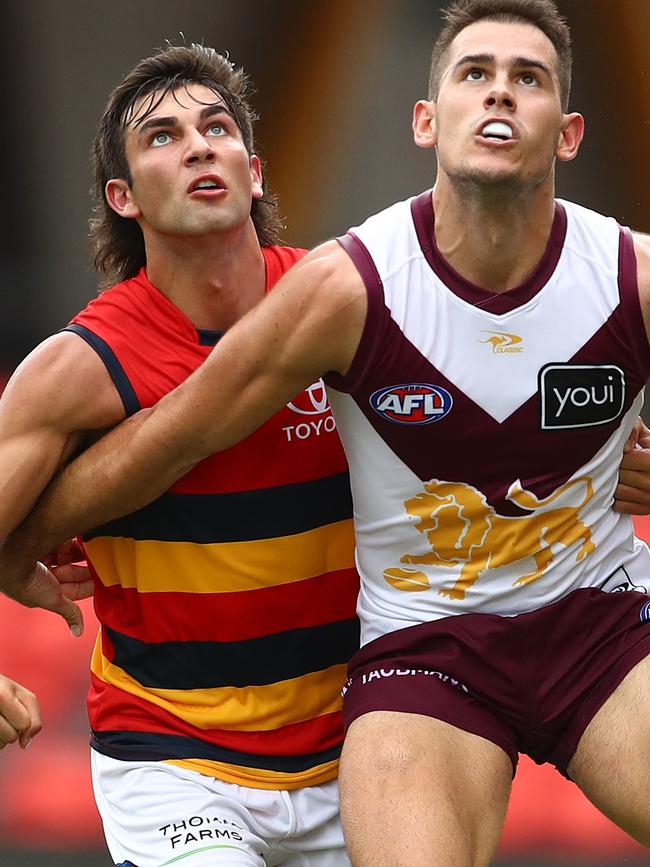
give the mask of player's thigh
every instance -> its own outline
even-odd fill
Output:
[[[345,845],[339,811],[338,780],[333,780],[323,784],[299,789],[286,793],[286,797],[290,800],[294,821],[295,833],[281,841],[278,854],[284,856],[276,862],[286,867],[350,867],[350,862]],[[272,853],[269,857],[269,867],[276,863]]]
[[[126,863],[138,867],[160,867],[180,861],[188,867],[263,867],[268,849],[267,841],[261,837],[247,806],[219,791],[217,782],[208,777],[160,762],[133,763],[116,761],[92,751],[93,787],[109,850],[116,864]]]
[[[575,753],[568,767],[568,773],[597,807],[613,821],[646,846],[650,846],[650,655],[631,670],[595,715],[583,733]]]
[[[511,788],[512,762],[508,755],[492,742],[443,722],[423,715],[383,711],[377,711],[358,717],[348,729],[342,757],[340,780],[341,812],[348,850],[354,867],[369,867],[380,864],[390,867],[477,867],[489,864],[497,845]]]

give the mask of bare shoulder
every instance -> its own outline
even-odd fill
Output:
[[[62,332],[48,338],[36,347],[22,362],[11,377],[0,402],[0,412],[6,417],[8,410],[16,421],[26,415],[38,424],[51,425],[72,431],[97,429],[113,426],[124,418],[125,412],[120,397],[104,364],[94,350],[79,336],[70,332]]]
[[[363,281],[351,259],[336,241],[328,241],[313,250],[284,276],[270,295],[270,299],[275,298],[275,304],[268,307],[266,314],[277,315],[278,328],[290,326],[293,346],[299,356],[308,345],[312,363],[323,368],[317,371],[318,376],[330,369],[344,374],[351,364],[361,337],[367,312],[367,296]]]
[[[363,282],[351,259],[336,240],[330,240],[315,248],[287,273],[279,285],[300,285],[303,291],[325,302],[333,298],[335,302],[347,301],[365,297],[365,292]]]

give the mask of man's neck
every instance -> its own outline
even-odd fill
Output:
[[[264,258],[252,224],[245,229],[229,236],[215,236],[147,239],[147,275],[152,284],[186,315],[197,328],[226,331],[264,297],[266,279]]]
[[[511,191],[502,195],[473,195],[465,188],[460,189],[446,178],[438,179],[433,194],[436,241],[441,254],[460,275],[474,284],[494,293],[504,292],[522,284],[532,275],[542,259],[548,243],[553,223],[554,213],[553,184],[546,184],[533,191],[515,195]]]

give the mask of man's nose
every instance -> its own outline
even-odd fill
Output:
[[[507,80],[496,80],[485,99],[484,104],[486,108],[491,108],[495,107],[500,108],[504,107],[513,111],[516,107],[516,101],[510,85]]]
[[[215,159],[215,153],[209,140],[196,128],[192,127],[186,131],[186,141],[187,145],[186,149],[185,160],[188,164],[203,160],[211,162]]]

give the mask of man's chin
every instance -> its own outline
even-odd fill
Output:
[[[536,190],[540,185],[541,181],[537,179],[524,178],[517,171],[479,170],[461,173],[450,179],[453,186],[456,186],[461,195],[482,199],[496,203],[518,198]]]
[[[464,171],[459,172],[453,179],[463,183],[479,187],[483,186],[487,188],[512,187],[519,187],[524,185],[520,173],[511,167],[505,166],[490,166],[488,167],[473,167]]]

